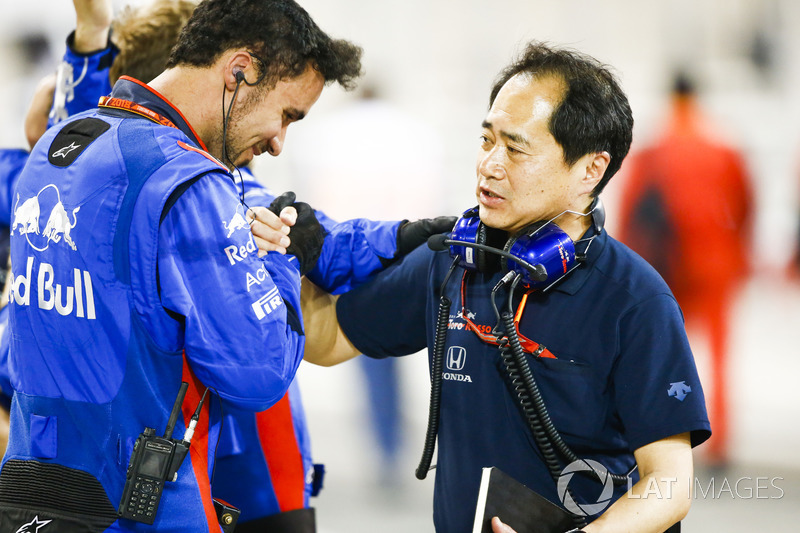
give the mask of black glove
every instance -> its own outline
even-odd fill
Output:
[[[314,268],[320,256],[326,232],[315,216],[314,210],[306,202],[295,202],[296,196],[294,192],[289,191],[282,194],[274,199],[268,209],[278,216],[284,207],[291,206],[297,210],[297,219],[295,225],[291,227],[290,235],[291,243],[287,249],[287,253],[295,256],[299,262],[301,276],[306,274]]]
[[[280,212],[286,207],[290,206],[295,202],[296,198],[296,194],[291,191],[287,191],[276,197],[271,203],[268,209],[280,217]]]
[[[385,266],[405,255],[426,242],[430,236],[451,231],[458,218],[453,216],[441,216],[430,219],[422,219],[412,222],[406,220],[401,223],[397,232],[397,249],[393,258],[386,260],[382,260]]]

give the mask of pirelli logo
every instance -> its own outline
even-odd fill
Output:
[[[262,320],[269,314],[284,303],[278,291],[277,287],[275,287],[257,300],[251,304],[251,305],[258,320]]]

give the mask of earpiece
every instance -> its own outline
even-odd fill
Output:
[[[238,69],[237,68],[234,72],[235,79],[237,83],[238,84],[244,82],[246,83],[245,78],[245,76],[242,70]]]

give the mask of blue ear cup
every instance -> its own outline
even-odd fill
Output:
[[[513,260],[507,259],[503,260],[505,271],[513,271],[523,276],[521,283],[531,289],[545,289],[562,278],[575,266],[577,261],[574,242],[562,229],[552,222],[540,222],[526,228],[510,239],[506,244],[505,250],[513,256],[533,265],[539,265],[543,268],[546,275],[543,279],[533,279],[529,270]]]
[[[509,239],[504,232],[486,226],[480,221],[478,207],[466,210],[455,224],[451,234],[451,240],[486,245],[503,252],[508,252],[514,257],[531,265],[539,265],[540,273],[536,277],[525,267],[512,259],[502,258],[490,252],[455,244],[450,244],[450,256],[459,258],[459,265],[466,269],[477,272],[491,273],[501,269],[506,272],[513,271],[523,276],[521,282],[524,286],[534,289],[544,289],[559,280],[571,270],[576,264],[575,246],[571,238],[553,222],[538,222],[522,230]]]

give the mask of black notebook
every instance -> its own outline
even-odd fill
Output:
[[[495,467],[483,468],[473,529],[473,533],[492,533],[491,519],[495,516],[519,533],[562,533],[575,527],[570,513],[543,497]]]

